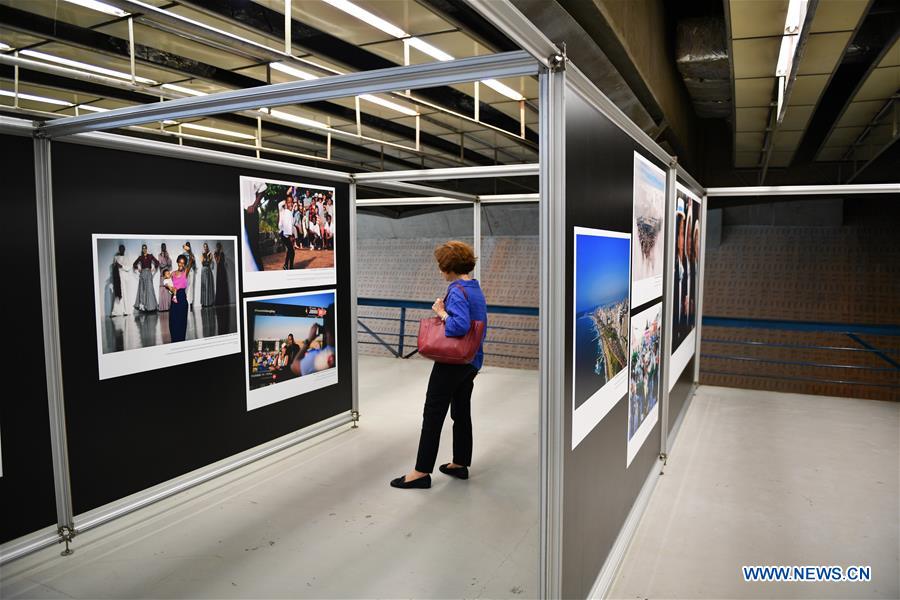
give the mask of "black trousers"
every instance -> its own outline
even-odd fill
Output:
[[[415,469],[420,472],[429,473],[433,471],[437,457],[442,427],[449,407],[453,423],[453,462],[459,465],[470,466],[472,456],[472,445],[471,396],[477,370],[471,365],[455,365],[435,363],[429,381],[423,413],[423,421]]]
[[[294,265],[294,261],[295,253],[293,241],[290,237],[280,233],[280,237],[283,244],[286,250],[286,255],[284,265],[288,269],[293,269]]]

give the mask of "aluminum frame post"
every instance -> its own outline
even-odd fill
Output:
[[[562,544],[565,429],[565,320],[566,217],[565,188],[565,104],[566,70],[543,70],[539,77],[540,134],[539,162],[540,166],[540,307],[539,323],[540,423],[540,522],[539,593],[542,598],[560,598],[562,591]],[[565,68],[565,58],[560,56],[556,64]]]
[[[357,429],[359,418],[358,341],[358,299],[357,276],[357,211],[356,198],[357,190],[355,182],[351,182],[349,186],[348,203],[348,213],[349,219],[348,234],[350,249],[349,255],[350,265],[350,299],[349,306],[351,329],[352,333],[350,343],[351,356],[352,398],[351,413],[353,420],[352,428]]]
[[[481,277],[482,249],[482,242],[481,238],[482,230],[482,207],[479,201],[473,202],[473,248],[477,259],[473,273],[475,279],[480,281]]]
[[[670,388],[669,383],[672,354],[672,340],[674,305],[674,295],[675,221],[674,217],[676,205],[677,191],[677,162],[672,160],[667,169],[666,186],[665,231],[664,272],[663,313],[664,317],[663,332],[663,353],[664,359],[660,373],[661,380],[659,387],[661,391],[660,405],[661,409],[660,417],[661,421],[660,457],[665,459],[668,453],[669,433],[669,404]]]
[[[48,138],[34,137],[35,179],[38,234],[38,253],[42,300],[43,336],[52,459],[58,532],[62,540],[67,543],[63,556],[71,553],[68,544],[74,534],[74,519],[68,458],[62,370],[59,354],[60,343],[57,283],[55,260],[55,247],[52,185],[51,142]]]
[[[702,204],[701,209],[701,231],[698,286],[696,301],[695,330],[696,328],[693,380],[694,384],[699,384],[702,341],[702,324],[706,250],[707,228],[708,199],[707,195],[703,195],[701,200]]]

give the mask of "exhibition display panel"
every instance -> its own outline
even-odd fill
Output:
[[[563,597],[589,597],[620,532],[646,481],[659,471],[660,439],[659,411],[661,398],[660,373],[664,312],[664,283],[666,172],[670,165],[651,153],[608,118],[579,87],[569,84],[565,91],[565,192],[566,276],[567,334],[571,336],[565,363],[567,385],[571,386],[572,410],[566,412],[564,469],[561,575]]]
[[[238,249],[248,209],[240,199],[245,179],[275,181],[278,174],[72,144],[64,139],[53,145],[53,194],[56,228],[57,276],[60,311],[60,336],[69,461],[74,515],[81,514],[351,409],[351,365],[334,361],[336,339],[350,339],[352,331],[334,292],[349,298],[349,271],[342,272],[314,304],[326,315],[307,318],[285,316],[262,337],[253,337],[253,324],[244,318],[245,308],[272,296],[241,292],[241,256],[247,264],[247,244]],[[328,189],[346,209],[336,212],[336,231],[347,230],[349,184],[315,180],[305,189]],[[292,368],[302,339],[308,354],[330,351],[332,365]],[[342,256],[349,261],[349,239],[337,234],[327,247],[291,251]],[[293,203],[293,190],[269,184],[268,205],[283,212],[286,196]],[[256,244],[277,260],[284,260],[285,246]],[[101,177],[85,179],[82,173],[97,163],[108,166]],[[290,291],[283,280],[273,279],[270,291]],[[251,375],[254,382],[279,378],[278,385],[247,385]],[[261,229],[279,215],[260,214]],[[144,177],[144,173],[165,173],[165,177]],[[308,208],[316,205],[298,191]],[[261,237],[275,238],[267,229]],[[332,325],[326,334],[324,321]]]
[[[356,184],[413,195],[461,196],[409,182],[540,174],[540,472],[541,532],[539,563],[542,597],[584,597],[605,592],[657,478],[672,416],[668,411],[673,329],[684,335],[678,347],[691,347],[689,323],[672,310],[685,288],[693,297],[694,329],[702,316],[702,243],[698,266],[681,262],[686,277],[675,277],[676,174],[699,200],[704,190],[598,90],[510,2],[469,0],[469,4],[526,50],[232,91],[48,121],[34,130],[37,207],[53,209],[43,218],[53,235],[39,241],[43,288],[55,319],[44,320],[45,339],[59,340],[44,352],[54,370],[45,374],[59,540],[97,525],[357,417]],[[538,75],[540,86],[540,164],[348,174],[96,132],[177,118],[486,79]],[[474,206],[474,240],[480,245],[481,199],[463,196]],[[678,374],[690,380],[690,363]]]

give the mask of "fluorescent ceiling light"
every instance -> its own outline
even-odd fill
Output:
[[[13,49],[12,47],[4,43],[0,42],[0,50],[9,50]]]
[[[405,31],[389,22],[358,6],[346,0],[323,0],[328,4],[367,23],[372,26],[396,38],[404,38],[408,35]]]
[[[126,15],[130,14],[118,8],[99,1],[100,0],[64,0],[67,2],[118,17],[128,16]]]
[[[396,111],[409,116],[415,116],[418,114],[416,111],[404,106],[370,94],[364,94],[359,96],[360,98],[368,101]]]
[[[318,76],[282,63],[274,62],[270,63],[270,67],[276,70],[303,80],[309,80],[318,79]]]
[[[22,50],[21,54],[35,58],[101,74],[125,80],[131,80],[131,74],[82,62],[68,59],[32,50]],[[146,78],[136,76],[135,81],[145,84],[155,85],[159,82]]]
[[[526,99],[521,94],[497,80],[492,79],[490,80],[484,80],[482,83],[501,94],[513,100],[520,101]]]
[[[330,129],[329,125],[311,119],[295,115],[281,111],[262,108],[259,111],[277,118],[283,120],[310,127],[325,129]]]
[[[105,108],[104,108],[86,104],[78,105],[77,108],[94,112],[104,112],[110,110]]]
[[[184,128],[207,132],[226,136],[235,137],[240,139],[255,140],[256,136],[224,129],[190,123],[183,123],[180,125]]]
[[[40,96],[24,93],[19,93],[18,96],[21,99],[68,107],[73,106],[71,102]],[[15,97],[16,93],[12,91],[0,90],[0,96]]]
[[[454,60],[453,56],[441,50],[419,38],[415,37],[411,37],[406,41],[409,45],[434,58],[440,61],[445,61]]]
[[[184,94],[193,96],[197,96],[208,95],[204,92],[195,90],[185,87],[174,84],[169,84],[167,83],[162,85],[159,87],[170,90]]]
[[[797,56],[797,52],[807,15],[808,0],[790,0],[788,7],[775,73],[777,80],[777,96],[776,119],[778,123],[782,121],[786,107],[784,103],[785,93],[790,82]]]

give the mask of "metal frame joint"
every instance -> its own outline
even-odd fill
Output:
[[[59,554],[64,557],[71,556],[74,552],[74,550],[70,548],[70,544],[74,539],[78,532],[73,528],[66,526],[60,526],[57,531],[60,538],[57,543],[65,543],[65,549]]]

